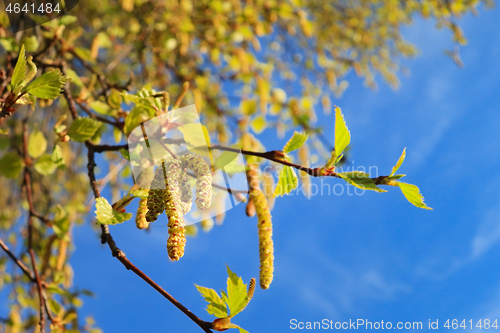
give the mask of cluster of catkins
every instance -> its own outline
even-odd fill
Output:
[[[195,202],[198,209],[203,210],[210,207],[212,198],[212,174],[209,166],[201,157],[191,154],[186,154],[177,159],[162,164],[157,169],[150,187],[147,200],[143,199],[140,202],[136,217],[136,221],[137,227],[142,229],[147,227],[149,223],[154,222],[164,210],[168,218],[168,229],[169,237],[167,241],[167,251],[170,258],[175,261],[179,260],[183,255],[186,241],[183,216],[191,210],[192,202],[192,194],[187,175],[187,169],[192,170],[197,178],[196,183],[196,197]]]

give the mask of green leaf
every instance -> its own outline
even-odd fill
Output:
[[[35,130],[29,135],[28,144],[28,153],[31,157],[36,158],[40,157],[43,153],[45,153],[47,146],[47,142],[44,135],[41,131],[37,130]]]
[[[233,162],[236,162],[239,153],[231,151],[223,151],[217,159],[216,158],[215,165],[215,169],[220,169],[224,168]],[[239,149],[238,145],[234,145],[230,147],[232,148]]]
[[[26,105],[35,104],[36,102],[36,97],[35,97],[30,94],[27,93],[25,94],[19,98],[17,100],[15,104]]]
[[[78,118],[73,121],[69,127],[67,133],[70,138],[74,141],[79,142],[83,142],[93,137],[97,130],[101,127],[102,123],[101,122],[87,117],[82,118]]]
[[[403,194],[409,202],[418,207],[421,208],[432,210],[433,209],[429,207],[424,203],[424,199],[417,186],[415,185],[405,183],[401,182],[397,182]]]
[[[77,18],[75,16],[69,15],[63,15],[59,20],[59,24],[62,25],[68,25],[72,23],[77,21]]]
[[[122,213],[115,210],[112,207],[105,198],[99,196],[96,200],[95,208],[96,206],[96,212],[95,210],[97,220],[99,223],[107,225],[114,225],[119,223],[123,223],[124,221],[128,220],[132,217],[132,213]]]
[[[349,172],[337,173],[338,177],[339,176],[343,179],[349,184],[362,189],[369,190],[373,190],[379,192],[388,192],[376,186],[375,182],[370,177],[368,174],[360,171],[353,171]]]
[[[53,173],[56,170],[57,166],[52,160],[52,156],[49,154],[44,154],[39,159],[38,158],[34,164],[34,167],[37,172],[43,175],[49,175]]]
[[[38,50],[39,44],[38,39],[36,35],[32,35],[32,36],[24,38],[23,41],[24,47],[25,45],[25,51],[28,52],[35,52]]]
[[[393,180],[397,180],[407,175],[403,174],[395,174],[397,175],[390,176],[387,178]]]
[[[11,82],[12,90],[14,91],[22,81],[25,78],[27,69],[27,64],[25,54],[25,48],[23,44],[19,53],[17,62],[13,72]]]
[[[91,53],[90,49],[78,47],[75,47],[74,50],[75,54],[81,59],[90,63],[95,63],[95,60],[91,57]],[[67,16],[62,16],[65,17]]]
[[[298,179],[296,174],[293,168],[288,166],[284,166],[280,173],[278,178],[278,182],[275,188],[274,193],[275,196],[282,196],[289,193],[293,190],[298,186]]]
[[[213,315],[219,318],[223,318],[228,316],[228,310],[226,305],[222,299],[219,296],[214,289],[199,286],[195,284],[196,288],[208,303],[206,310],[209,314]]]
[[[127,149],[122,148],[120,149],[119,150],[119,151],[123,157],[129,161],[130,161],[130,157],[129,152]]]
[[[1,38],[0,39],[0,45],[4,48],[6,52],[11,52],[16,50],[17,48],[17,44],[14,38],[10,37],[3,37]]]
[[[243,283],[242,279],[232,272],[228,266],[226,266],[228,274],[227,285],[227,295],[229,312],[229,316],[233,317],[244,309],[248,303],[247,292],[247,285]]]
[[[68,80],[60,71],[56,69],[52,69],[37,78],[26,87],[23,90],[23,92],[28,92],[34,96],[40,98],[49,99],[53,99],[57,98],[60,94],[63,86]]]
[[[335,152],[336,156],[341,155],[345,148],[349,145],[351,137],[347,127],[343,116],[339,107],[336,107],[335,110],[336,114],[335,125]]]
[[[135,106],[130,112],[127,116],[125,120],[124,131],[126,135],[130,134],[131,132],[141,124],[151,119],[155,116],[155,109],[141,105],[139,106]]]
[[[388,176],[390,177],[394,175],[395,174],[402,164],[405,158],[406,154],[406,148],[404,148],[404,149],[396,164],[392,169],[391,174]]]
[[[115,89],[111,89],[108,99],[108,102],[110,106],[116,109],[119,109],[121,106],[122,101],[122,97],[121,93],[117,90]]]
[[[258,115],[251,121],[250,125],[252,129],[255,133],[260,134],[266,127],[266,121],[264,116],[260,115]]]
[[[16,178],[22,170],[23,166],[24,166],[23,162],[21,158],[18,154],[12,152],[10,153],[6,153],[0,160],[0,174],[8,178]]]
[[[26,73],[24,77],[14,90],[14,94],[17,96],[24,87],[35,77],[37,72],[37,68],[35,64],[33,63],[32,58],[33,57],[29,56],[26,61]],[[29,102],[31,102],[34,98],[36,101],[35,97],[28,94],[24,94],[25,98],[21,101],[18,100],[16,103],[22,104],[25,99],[28,102],[23,104],[33,104]]]
[[[287,154],[295,150],[300,148],[307,140],[308,139],[308,135],[307,134],[295,131],[292,137],[285,145],[283,149],[283,152]]]
[[[59,145],[55,145],[53,149],[51,158],[55,165],[59,168],[64,168],[65,166],[62,149]]]
[[[247,115],[247,116],[255,114],[257,111],[257,100],[255,99],[248,99],[243,101],[242,101],[240,105],[241,111],[243,115]]]
[[[73,83],[78,86],[81,87],[85,86],[84,85],[83,82],[76,72],[73,70],[67,67],[66,72],[65,72],[71,83]]]
[[[60,239],[64,239],[68,241],[70,240],[67,234],[70,228],[70,222],[67,214],[63,207],[61,205],[57,204],[56,206],[56,210],[54,220],[52,227],[54,231],[54,232]]]
[[[95,100],[89,104],[89,107],[98,113],[104,115],[110,115],[111,111],[112,111],[109,105],[105,103],[98,100]]]
[[[182,126],[178,127],[178,129],[183,135],[185,141],[189,147],[198,147],[210,145],[209,137],[205,134],[209,132],[204,129],[205,126],[198,123],[190,123]]]

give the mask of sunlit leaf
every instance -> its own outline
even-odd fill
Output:
[[[36,160],[33,166],[37,172],[43,175],[49,175],[53,173],[56,170],[57,166],[52,160],[52,156],[49,154],[45,154]]]
[[[335,152],[336,156],[341,155],[345,148],[349,145],[351,137],[347,127],[343,116],[339,107],[335,107]]]
[[[278,178],[278,182],[275,187],[274,194],[276,196],[282,196],[288,194],[298,186],[298,178],[293,168],[288,166],[284,166],[280,173]]]
[[[247,115],[252,115],[256,113],[257,111],[257,101],[254,99],[247,99],[249,100],[244,100],[241,102],[240,107],[242,114]]]
[[[415,185],[405,183],[401,182],[397,182],[402,192],[408,201],[417,207],[432,210],[432,208],[428,207],[424,202],[424,198],[420,192],[418,187]]]
[[[44,135],[41,131],[37,130],[34,131],[29,134],[28,145],[28,153],[31,157],[36,158],[40,157],[46,150],[47,146],[47,142]]]
[[[0,158],[0,174],[8,178],[16,178],[22,170],[23,166],[24,166],[23,162],[21,158],[18,154],[11,152],[6,154]]]
[[[229,313],[230,316],[233,317],[240,312],[245,308],[248,302],[247,295],[247,285],[243,283],[242,279],[232,272],[228,266],[226,266],[228,274],[227,285],[227,290]]]
[[[56,166],[60,168],[64,168],[65,166],[65,164],[63,158],[63,154],[62,149],[59,145],[55,145],[52,152],[52,160]]]
[[[12,75],[11,81],[12,89],[15,90],[25,77],[26,75],[27,68],[27,64],[25,54],[25,49],[24,45],[22,45],[19,53],[17,62]]]
[[[40,76],[33,81],[27,86],[23,90],[23,92],[27,92],[38,98],[51,99],[57,98],[60,94],[62,88],[68,79],[57,69],[52,69]]]
[[[406,154],[406,148],[404,148],[404,149],[396,164],[392,169],[391,173],[390,173],[389,177],[393,176],[395,174],[402,164],[405,158]]]
[[[73,121],[69,127],[67,133],[70,138],[74,141],[81,142],[91,139],[99,128],[101,127],[102,123],[94,119],[85,117],[86,118],[78,118]]]
[[[209,314],[213,315],[219,318],[223,318],[228,316],[228,310],[226,305],[222,299],[219,296],[216,291],[210,288],[199,286],[195,284],[195,286],[200,293],[208,303],[206,310]]]
[[[349,172],[337,173],[338,177],[339,176],[351,185],[363,189],[368,190],[372,190],[378,192],[388,192],[376,186],[375,182],[370,177],[368,174],[360,171],[352,171],[354,172]]]
[[[266,121],[264,116],[260,115],[258,115],[251,121],[250,125],[252,129],[255,133],[260,134],[266,127]]]
[[[118,224],[130,219],[133,215],[130,213],[124,213],[116,211],[112,207],[104,197],[100,197],[96,199],[95,208],[96,206],[96,218],[99,223],[109,225],[113,225]]]
[[[288,154],[289,153],[295,150],[300,148],[307,140],[308,139],[308,135],[307,134],[295,131],[292,137],[285,145],[283,149],[283,152]]]
[[[124,131],[127,136],[129,134],[142,123],[146,122],[151,119],[155,116],[155,112],[153,108],[141,105],[139,106],[135,106],[130,112],[127,116],[125,120]]]

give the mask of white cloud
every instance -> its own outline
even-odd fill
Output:
[[[287,276],[291,277],[287,282],[295,290],[303,303],[316,307],[315,311],[320,312],[332,319],[338,319],[344,314],[352,314],[358,312],[360,306],[367,301],[377,301],[392,300],[402,294],[406,294],[412,291],[411,286],[402,283],[393,278],[388,278],[380,267],[355,267],[347,266],[335,261],[318,251],[318,255],[307,264],[318,268],[314,271],[297,268],[297,263],[280,263],[280,270],[287,270]]]

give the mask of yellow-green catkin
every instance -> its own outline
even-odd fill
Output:
[[[146,215],[148,211],[147,204],[147,199],[140,199],[139,204],[136,215],[136,224],[137,228],[141,229],[145,229],[149,226],[149,222],[146,219]]]
[[[272,281],[274,268],[273,264],[274,262],[274,252],[272,236],[272,223],[270,211],[264,193],[259,189],[252,189],[250,193],[250,198],[254,203],[258,220],[259,251],[260,259],[260,285],[262,289],[268,289]]]
[[[202,157],[192,154],[187,154],[180,157],[184,167],[191,169],[195,173],[196,179],[196,197],[195,202],[198,209],[201,210],[207,209],[211,205],[212,197],[212,176],[210,168],[208,164],[204,161]]]
[[[153,180],[151,183],[147,201],[147,205],[146,222],[153,222],[157,220],[158,215],[164,211],[164,203],[165,181],[163,163],[161,164],[155,172]]]
[[[183,214],[181,203],[180,191],[178,181],[180,177],[181,169],[181,163],[177,160],[173,160],[166,165],[166,188],[164,198],[165,211],[168,217],[168,229],[169,237],[167,241],[167,251],[169,256],[173,261],[177,261],[183,256],[186,242]]]
[[[254,294],[256,281],[255,278],[251,278],[247,291],[247,305],[250,302]]]
[[[179,185],[181,193],[181,204],[183,212],[184,216],[185,215],[191,210],[192,204],[192,195],[190,183],[188,182],[188,178],[187,173],[185,167],[180,166],[182,167],[179,180]]]

